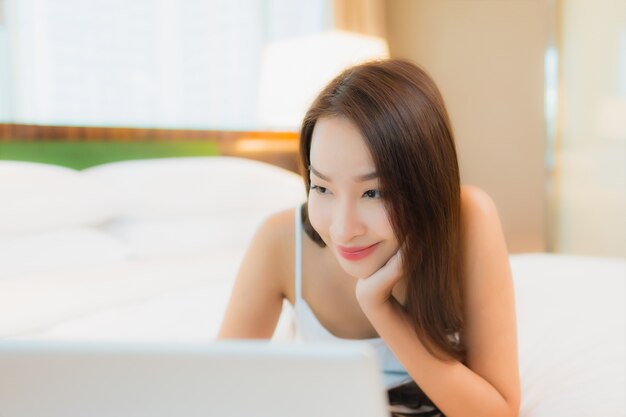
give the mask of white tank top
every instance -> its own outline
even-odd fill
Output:
[[[385,384],[388,387],[410,379],[405,369],[384,342],[382,338],[363,339],[359,340],[351,339],[345,339],[337,337],[330,332],[321,324],[308,304],[302,297],[302,232],[301,209],[297,206],[295,217],[295,301],[294,310],[296,329],[295,340],[306,341],[353,343],[365,343],[372,347],[376,353]]]

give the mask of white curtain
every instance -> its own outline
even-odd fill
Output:
[[[626,257],[626,3],[621,0],[591,2],[584,0],[568,0],[562,4],[561,11],[560,92],[559,116],[557,126],[556,185],[556,251],[586,255]]]
[[[302,2],[285,0],[4,0],[3,21],[0,25],[0,116],[8,122],[54,125],[79,125],[222,129],[255,129],[256,120],[259,68],[263,47],[268,42],[287,37],[304,35],[328,29],[332,23],[332,3],[328,0],[309,0]]]

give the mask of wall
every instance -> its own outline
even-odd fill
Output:
[[[510,252],[546,251],[547,247],[547,174],[544,161],[545,149],[544,96],[544,57],[551,25],[551,8],[546,0],[386,0],[386,24],[391,56],[408,58],[426,69],[440,87],[449,111],[456,137],[463,183],[480,186],[493,197],[499,209]]]

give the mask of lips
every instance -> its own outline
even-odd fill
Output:
[[[348,260],[354,261],[362,259],[374,252],[377,247],[378,243],[369,246],[353,247],[347,247],[336,245],[339,253],[342,257]]]

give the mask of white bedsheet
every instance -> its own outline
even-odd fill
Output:
[[[521,416],[546,417],[560,416],[575,417],[601,416],[606,417],[626,417],[626,260],[539,254],[512,256],[511,264],[514,277],[517,314],[519,363],[522,397]]]
[[[242,251],[225,251],[205,256],[156,257],[152,259],[132,260],[99,267],[24,276],[19,279],[0,281],[0,337],[129,340],[176,339],[185,338],[198,340],[213,337],[217,331],[216,327],[221,319],[242,255]]]
[[[522,393],[521,417],[586,417],[591,415],[621,417],[626,414],[626,261],[539,254],[511,256],[511,263],[515,285],[518,328],[519,361]],[[243,251],[224,251],[205,256],[163,257],[130,261],[102,267],[30,276],[0,281],[0,338],[31,339],[192,342],[213,340],[221,323]],[[289,328],[289,309],[285,309],[279,325],[279,334],[287,335]]]

